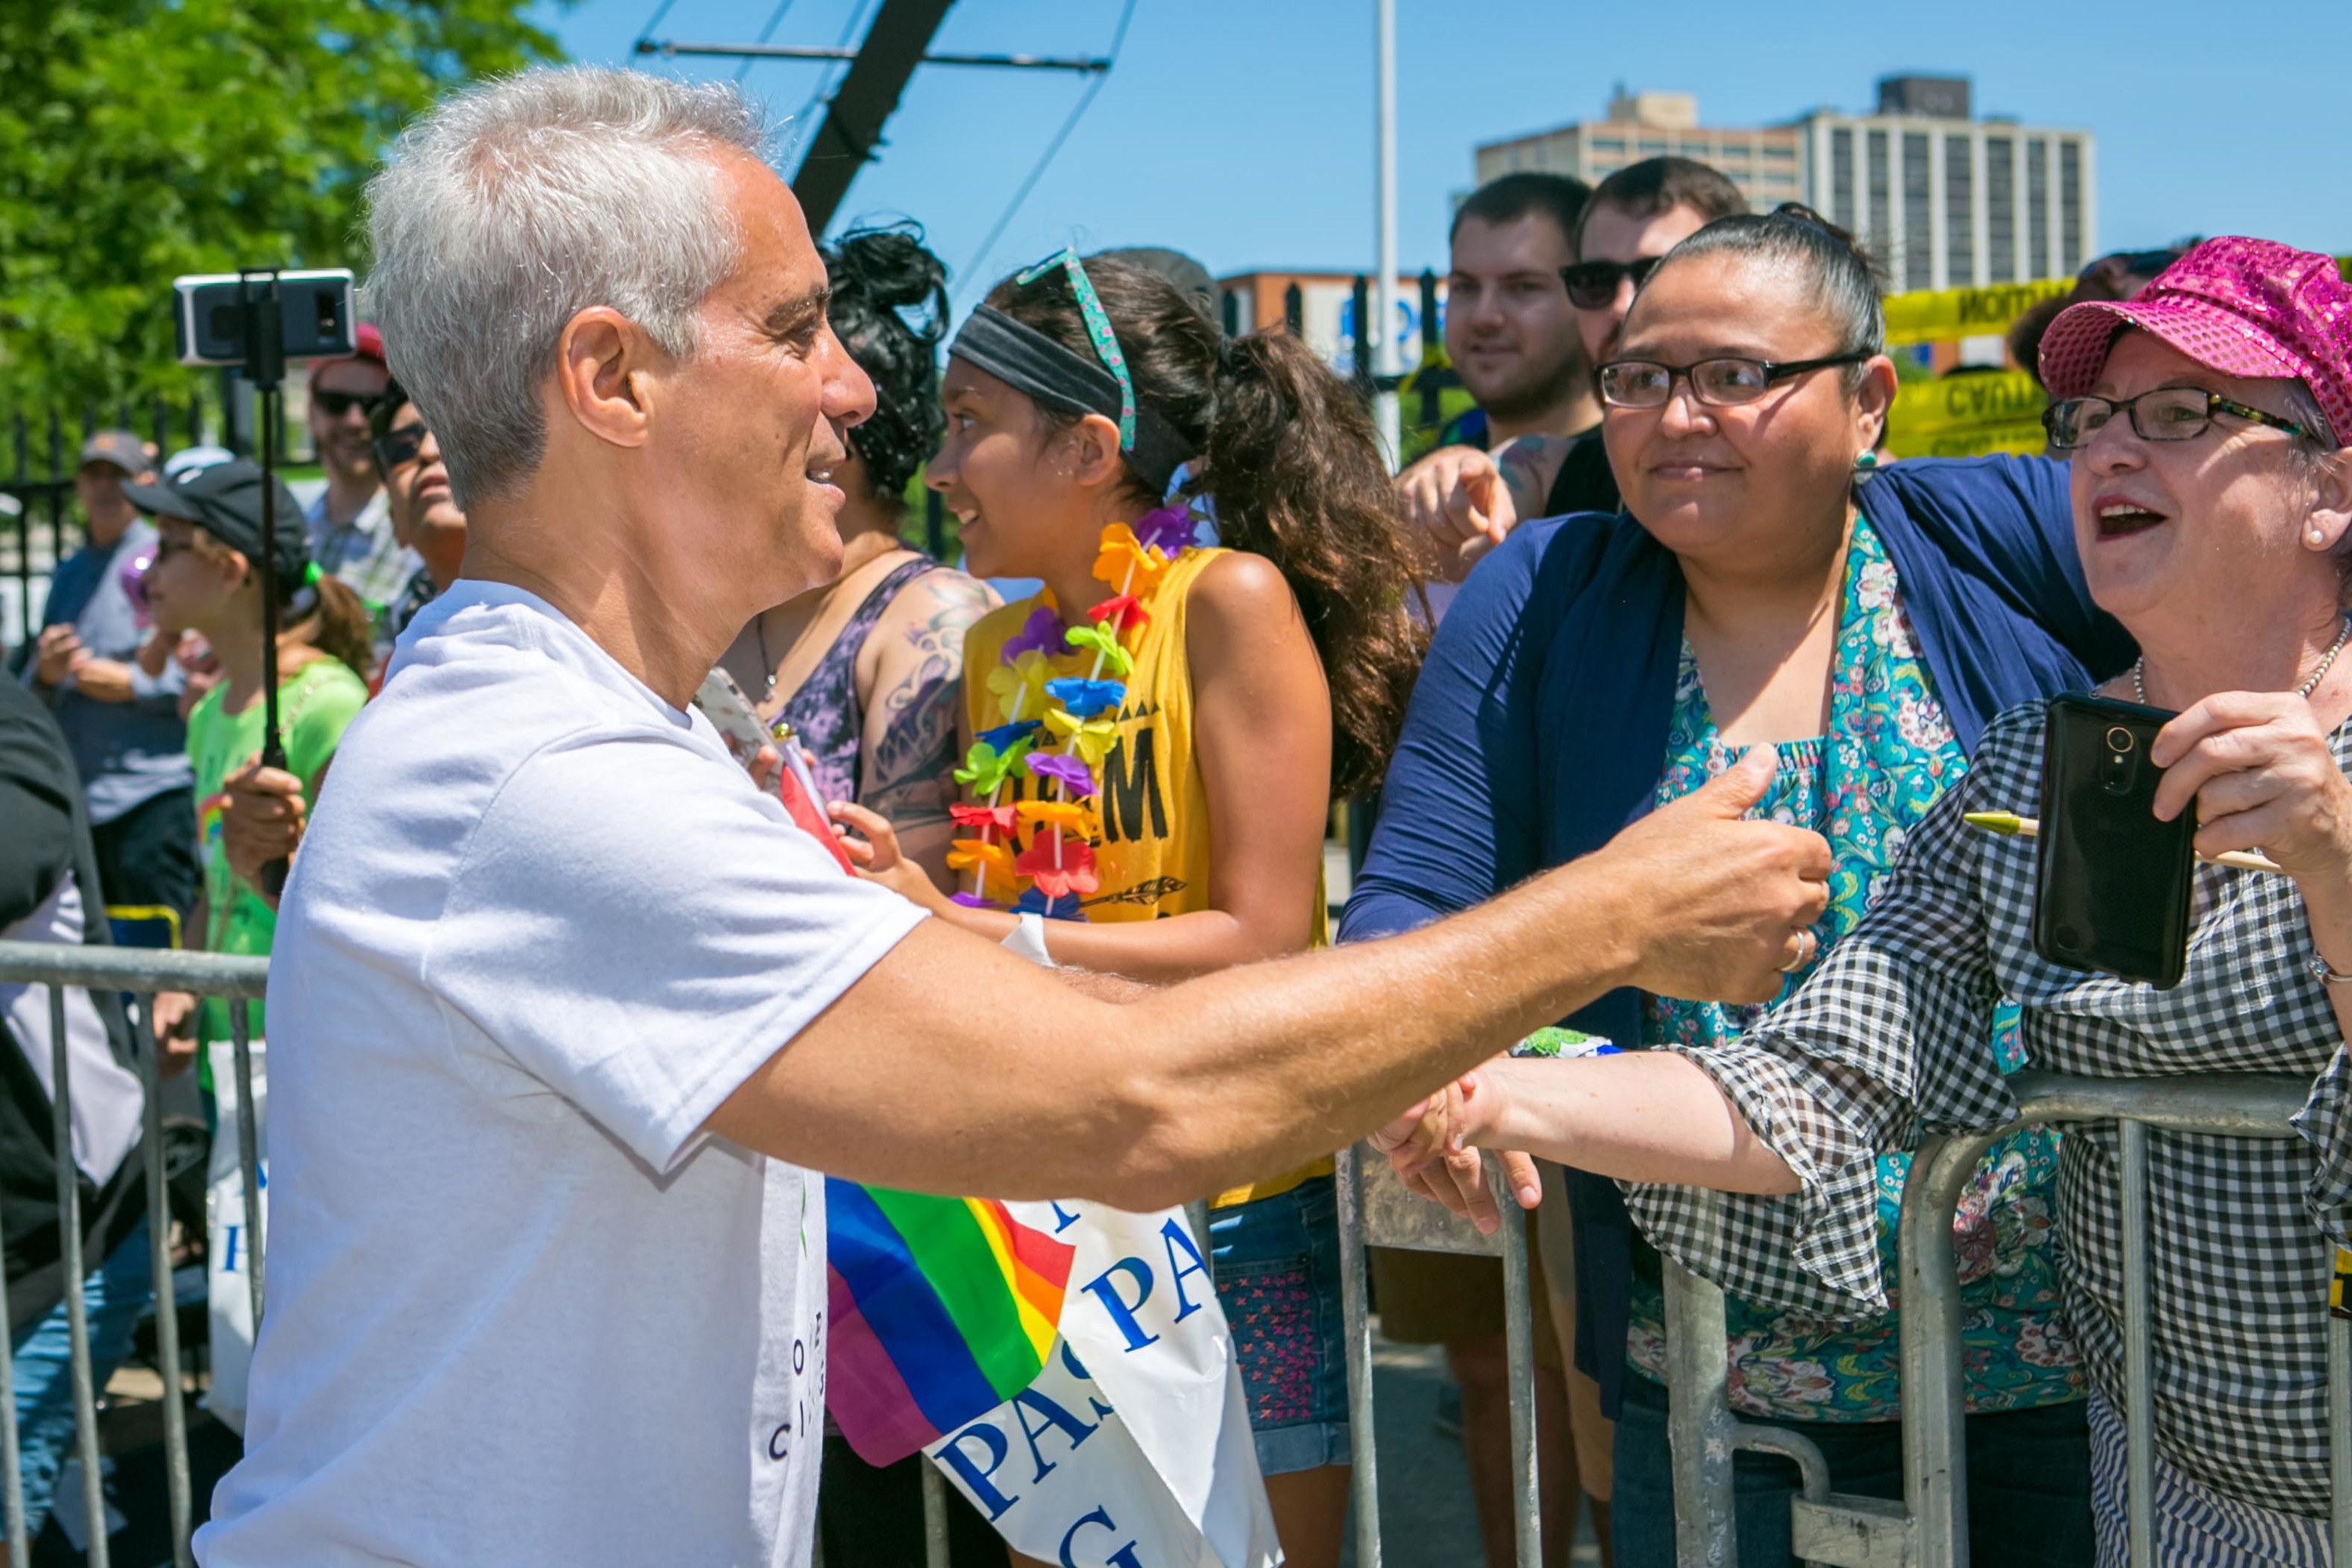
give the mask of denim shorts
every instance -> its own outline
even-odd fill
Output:
[[[1349,1463],[1349,1440],[1334,1180],[1328,1174],[1308,1179],[1287,1192],[1211,1213],[1213,1273],[1238,1359],[1260,1469],[1270,1476]]]

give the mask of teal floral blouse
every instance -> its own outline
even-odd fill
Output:
[[[1832,847],[1830,906],[1815,930],[1821,952],[1852,928],[1867,906],[1874,882],[1898,854],[1905,836],[1968,763],[1936,698],[1899,600],[1895,572],[1868,522],[1856,520],[1850,542],[1833,663],[1828,734],[1778,745],[1779,771],[1753,815],[1822,832]],[[1998,1142],[1981,1163],[1957,1214],[1968,1409],[1983,1413],[2023,1409],[2082,1397],[2084,1372],[2062,1315],[2053,1216],[2058,1133],[2036,1127]],[[1749,1415],[1807,1421],[1881,1421],[1899,1416],[1899,1339],[1895,1314],[1857,1326],[1797,1313],[1770,1311],[1728,1298],[1731,1405]],[[1717,734],[1688,644],[1682,650],[1659,804],[1688,793],[1738,760]],[[1653,997],[1645,1012],[1643,1046],[1705,1047],[1734,1039],[1769,1009]],[[1666,1375],[1662,1293],[1654,1257],[1635,1267],[1628,1352],[1635,1369],[1662,1383]],[[1895,1278],[1897,1217],[1909,1154],[1882,1155],[1877,1171],[1878,1243],[1888,1279]],[[2002,1008],[1988,1046],[2003,1073],[2022,1066],[2014,1007]],[[1783,986],[1785,999],[1811,968]]]

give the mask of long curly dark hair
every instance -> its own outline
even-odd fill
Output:
[[[1194,444],[1202,456],[1185,490],[1212,496],[1222,543],[1272,561],[1291,586],[1322,664],[1333,705],[1332,793],[1345,795],[1379,782],[1393,749],[1427,640],[1426,627],[1407,607],[1419,581],[1403,538],[1403,522],[1369,413],[1352,391],[1290,332],[1273,329],[1226,341],[1205,310],[1153,272],[1115,258],[1097,256],[1085,264],[1125,358],[1139,399]],[[1008,279],[992,289],[986,302],[1095,363],[1095,353],[1066,275],[1058,267],[1023,286]],[[1133,499],[1143,509],[1160,503],[1138,482]],[[1040,416],[1059,426],[1076,422],[1041,407]]]
[[[895,515],[903,510],[909,480],[937,448],[945,427],[938,395],[936,353],[950,317],[943,262],[924,245],[920,226],[908,222],[849,231],[822,248],[831,288],[828,321],[850,355],[876,385],[875,415],[848,432],[848,442],[861,461],[873,500]]]

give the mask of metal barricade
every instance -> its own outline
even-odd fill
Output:
[[[1969,1558],[1960,1287],[1950,1226],[1961,1194],[1983,1154],[1998,1141],[2024,1124],[2115,1121],[2119,1124],[2123,1237],[2127,1526],[2130,1562],[2155,1562],[2153,1508],[2155,1458],[2147,1129],[2266,1139],[2296,1137],[2289,1123],[2309,1096],[2309,1080],[2285,1075],[2210,1074],[2163,1079],[2090,1079],[2022,1070],[2007,1080],[2021,1113],[2016,1122],[1987,1132],[1924,1139],[1914,1156],[1900,1214],[1900,1342],[1906,1492],[1903,1503],[1831,1494],[1821,1451],[1802,1435],[1739,1423],[1727,1406],[1723,1296],[1716,1288],[1667,1260],[1665,1293],[1679,1568],[1730,1568],[1737,1561],[1731,1452],[1740,1447],[1781,1453],[1799,1464],[1801,1493],[1791,1504],[1792,1554],[1835,1568],[1967,1568]],[[2352,1322],[2330,1318],[2327,1348],[2332,1494],[2331,1531],[2335,1561],[2352,1564]]]
[[[1355,1146],[1338,1154],[1336,1181],[1355,1510],[1356,1562],[1360,1568],[1379,1568],[1381,1563],[1366,1246],[1492,1257],[1502,1258],[1515,1531],[1518,1568],[1538,1568],[1541,1562],[1533,1354],[1526,1217],[1510,1199],[1498,1161],[1487,1156],[1487,1181],[1497,1197],[1503,1223],[1491,1237],[1435,1205],[1411,1194],[1391,1172],[1386,1159]]]
[[[187,1426],[173,1279],[157,1054],[148,1020],[156,991],[183,991],[228,1003],[237,1087],[237,1140],[244,1187],[253,1321],[260,1322],[264,1248],[248,1009],[266,989],[267,960],[197,952],[0,942],[0,982],[47,987],[63,1288],[69,1335],[70,1379],[86,1524],[87,1561],[94,1568],[108,1568],[110,1555],[84,1282],[87,1273],[72,1140],[71,1088],[66,1017],[68,992],[79,989],[131,993],[140,999],[134,1021],[136,1066],[144,1100],[145,1183],[156,1310],[157,1360],[162,1370],[165,1467],[173,1568],[189,1568],[193,1514]],[[24,1513],[13,1365],[7,1336],[0,1334],[0,1488],[5,1488],[10,1562],[31,1562]]]

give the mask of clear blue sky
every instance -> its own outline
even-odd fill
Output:
[[[2352,5],[2294,5],[2252,26],[2252,9],[2150,0],[2133,6],[1900,5],[1819,0],[1801,7],[1715,0],[1577,5],[1516,0],[1398,0],[1401,263],[1443,267],[1449,194],[1470,184],[1475,143],[1600,113],[1612,85],[1696,92],[1705,124],[1769,124],[1818,104],[1866,110],[1877,76],[1906,69],[1971,75],[1978,110],[2096,132],[2102,248],[2151,247],[2190,233],[2245,233],[2352,253],[2352,97],[2339,78],[2352,53]],[[983,282],[1060,247],[1162,244],[1191,251],[1219,274],[1262,267],[1363,269],[1372,261],[1372,6],[1370,0],[1139,0],[1119,62],[1078,128],[976,271]],[[1083,78],[929,66],[919,70],[887,132],[890,143],[850,190],[844,216],[912,216],[960,275],[1083,90]],[[1109,44],[1120,0],[965,0],[949,15],[937,47],[1061,54],[1097,54]],[[587,0],[551,24],[575,58],[622,64],[657,0]],[[675,39],[749,40],[776,11],[776,0],[674,0],[656,34]],[[774,42],[832,45],[870,0],[790,0]],[[797,112],[824,79],[815,64],[760,62],[745,82],[785,116]],[[699,76],[733,75],[731,63],[682,60],[653,68]]]

